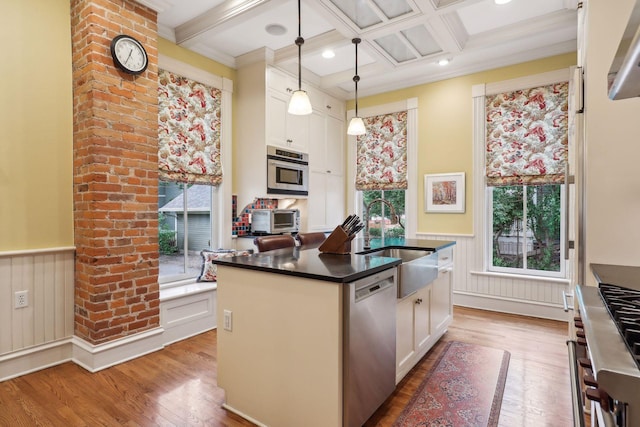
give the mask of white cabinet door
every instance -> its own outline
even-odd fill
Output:
[[[415,337],[414,314],[414,298],[411,296],[397,302],[396,311],[397,315],[396,322],[396,377],[398,382],[398,376],[402,377],[414,365],[413,357],[415,353]]]
[[[287,95],[274,91],[270,90],[267,97],[267,141],[269,145],[273,145],[298,151],[307,152],[308,148],[309,124],[309,116],[292,115],[287,112],[289,99]]]
[[[320,112],[314,110],[309,119],[309,164],[311,172],[312,171],[325,173],[327,169],[326,162],[326,137],[327,133],[326,116]]]
[[[430,315],[431,297],[431,286],[428,286],[416,292],[414,300],[415,302],[414,306],[415,312],[415,329],[416,351],[418,352],[424,348],[428,343],[431,333],[431,319]]]
[[[346,133],[344,129],[344,121],[327,115],[326,124],[326,136],[325,153],[326,159],[325,163],[326,171],[330,174],[344,176],[344,141]]]
[[[325,174],[326,189],[325,208],[326,228],[332,230],[343,222],[345,210],[344,191],[344,177],[342,176],[331,174]]]
[[[452,319],[452,266],[441,269],[436,280],[432,283],[432,300],[431,317],[434,334],[447,328]]]
[[[428,349],[425,347],[432,345],[430,338],[431,334],[430,325],[431,325],[430,310],[431,288],[428,286],[397,302],[396,311],[396,382],[400,381],[418,361]]]
[[[309,117],[309,152],[310,176],[308,202],[308,231],[331,231],[344,220],[345,209],[344,172],[344,145],[343,122],[321,111],[314,111]]]
[[[309,231],[327,231],[326,202],[326,191],[327,193],[325,173],[320,172],[310,171],[309,176],[309,194],[307,199],[308,221],[308,227]]]

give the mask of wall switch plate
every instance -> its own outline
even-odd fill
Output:
[[[223,326],[224,330],[231,331],[232,331],[232,311],[230,310],[224,310],[224,315]]]
[[[19,291],[15,292],[14,308],[23,308],[28,306],[29,305],[28,294],[28,290],[22,290],[24,291]]]

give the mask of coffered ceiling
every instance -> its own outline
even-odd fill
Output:
[[[512,0],[509,4],[498,5],[492,0],[302,0],[302,35],[305,40],[302,50],[303,78],[344,99],[353,98],[354,49],[351,39],[356,36],[363,40],[358,49],[359,95],[369,95],[554,55],[576,51],[577,0]],[[266,58],[278,67],[297,72],[298,51],[294,43],[298,33],[297,0],[136,0],[158,11],[159,35],[181,46],[233,68],[238,68],[259,58]],[[330,48],[336,55],[326,60],[321,53]],[[442,59],[450,60],[447,66],[437,64]]]

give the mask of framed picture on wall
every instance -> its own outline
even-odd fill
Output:
[[[424,175],[424,188],[425,194],[424,211],[430,213],[465,213],[465,172],[459,173],[435,174],[428,174]]]

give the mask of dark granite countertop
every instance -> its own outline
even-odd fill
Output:
[[[347,255],[323,254],[314,246],[280,249],[241,257],[223,258],[213,261],[217,265],[227,266],[302,277],[332,282],[347,283],[369,276],[400,264],[400,259],[376,256],[369,256],[357,253],[366,251],[363,247],[363,239],[353,239],[352,244],[352,253]],[[391,238],[393,239],[371,239],[371,250],[384,247],[390,248],[401,247],[431,250],[436,251],[454,245],[455,241]]]
[[[626,266],[602,264],[591,264],[591,269],[598,283],[620,286],[631,289],[640,290],[640,266]]]

